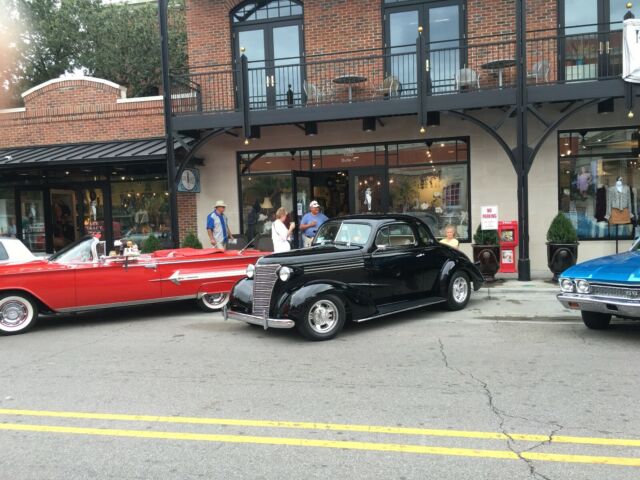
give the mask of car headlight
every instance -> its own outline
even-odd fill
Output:
[[[577,280],[576,283],[576,289],[578,293],[586,294],[590,293],[590,285],[588,281],[584,280]]]
[[[560,280],[560,287],[563,292],[573,292],[574,290],[574,284],[572,280],[567,278],[564,278]]]
[[[291,276],[292,272],[292,270],[288,267],[284,266],[279,269],[278,272],[279,279],[283,282],[284,282],[288,281]]]
[[[254,277],[255,269],[255,265],[251,264],[250,264],[247,266],[246,273],[247,278],[251,279]]]

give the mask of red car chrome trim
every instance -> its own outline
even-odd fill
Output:
[[[174,301],[184,300],[197,298],[197,295],[186,295],[182,296],[170,297],[149,299],[145,300],[124,302],[95,305],[81,306],[66,308],[57,309],[56,312],[64,313],[77,312],[101,309],[124,307],[131,306]]]

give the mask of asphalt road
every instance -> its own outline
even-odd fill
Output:
[[[507,297],[477,295],[465,312],[449,313],[432,308],[351,327],[333,341],[311,344],[292,331],[266,331],[199,312],[190,302],[48,319],[27,335],[0,338],[0,479],[236,479],[555,479],[636,479],[640,477],[640,412],[639,405],[640,324],[620,323],[604,333],[586,330],[574,313],[563,311],[549,293],[516,293]]]

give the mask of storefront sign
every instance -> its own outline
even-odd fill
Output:
[[[624,21],[623,34],[624,43],[623,48],[623,72],[622,76],[624,81],[635,83],[640,83],[640,19],[630,19]]]
[[[498,206],[481,206],[481,230],[498,230]]]

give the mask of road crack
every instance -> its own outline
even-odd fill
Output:
[[[556,422],[542,422],[518,416],[511,415],[496,406],[493,393],[489,387],[488,383],[477,377],[473,373],[464,371],[456,367],[451,365],[442,340],[438,338],[439,347],[442,361],[446,368],[464,377],[470,378],[481,387],[487,399],[487,403],[491,411],[498,421],[500,432],[507,438],[507,448],[526,464],[532,479],[550,480],[552,479],[537,471],[534,462],[523,455],[541,447],[552,443],[554,438],[564,427]],[[517,442],[509,432],[506,426],[507,418],[519,419],[554,426],[546,439],[525,450],[521,450],[517,448]]]

